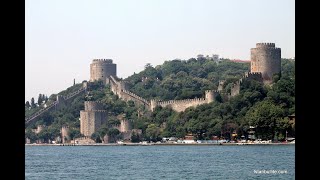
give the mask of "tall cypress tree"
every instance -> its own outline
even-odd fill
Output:
[[[31,99],[31,108],[35,108],[36,107],[33,96]]]
[[[25,107],[30,108],[31,106],[28,100],[27,102],[26,100]]]
[[[39,107],[42,103],[42,94],[39,94],[38,98],[38,102],[37,100]]]

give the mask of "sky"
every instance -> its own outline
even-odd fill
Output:
[[[90,78],[90,64],[93,59],[112,59],[117,66],[117,75],[121,78],[125,78],[133,74],[142,71],[147,62],[154,66],[162,64],[165,60],[182,59],[187,59],[195,57],[199,54],[208,55],[216,54],[224,58],[250,60],[250,48],[254,48],[257,42],[272,42],[281,48],[283,58],[295,57],[295,0],[289,0],[160,0],[39,0],[26,0],[25,17],[25,101],[29,101],[33,96],[36,101],[40,93],[49,96],[53,93],[57,93],[73,85],[74,80],[79,83]]]

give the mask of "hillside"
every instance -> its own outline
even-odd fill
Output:
[[[168,100],[175,99],[175,100],[199,97],[203,96],[204,90],[217,89],[219,79],[220,80],[226,80],[227,84],[241,78],[245,72],[249,71],[250,63],[236,63],[226,60],[224,60],[218,64],[211,60],[202,59],[198,60],[193,58],[188,60],[178,60],[166,61],[161,65],[153,67],[149,64],[145,66],[145,70],[137,74],[135,74],[125,79],[128,83],[131,91],[136,94],[147,99],[155,99]],[[227,90],[231,90],[229,86],[226,86]]]
[[[165,108],[157,107],[154,112],[150,112],[141,107],[136,107],[132,101],[124,102],[111,92],[109,86],[105,86],[100,82],[91,83],[87,94],[78,97],[73,100],[70,105],[56,111],[44,114],[38,121],[27,126],[27,132],[26,136],[34,138],[51,139],[57,136],[62,125],[69,125],[71,128],[71,137],[81,137],[79,129],[79,118],[80,110],[84,110],[84,100],[103,101],[104,107],[110,114],[113,123],[117,123],[116,115],[123,114],[133,122],[133,128],[142,129],[143,135],[143,139],[155,141],[167,136],[184,137],[187,133],[192,133],[199,139],[211,139],[212,136],[221,136],[229,140],[233,134],[237,134],[237,137],[248,136],[248,130],[250,126],[257,126],[256,133],[259,138],[284,140],[286,130],[289,136],[294,136],[295,130],[295,125],[289,120],[287,116],[295,113],[295,64],[292,60],[282,59],[282,78],[274,77],[276,82],[272,87],[264,86],[260,83],[256,81],[245,81],[241,87],[240,94],[229,101],[222,101],[201,105],[195,108],[189,108],[184,112],[178,113],[169,108]],[[226,80],[225,87],[226,92],[230,91],[231,84],[243,76],[244,72],[249,71],[250,63],[237,63],[225,60],[218,64],[212,61],[201,59],[199,60],[193,59],[187,60],[178,60],[166,61],[161,65],[154,67],[148,63],[144,70],[125,79],[128,83],[130,91],[149,100],[154,99],[168,100],[175,99],[182,99],[198,97],[203,97],[204,90],[217,89],[219,80]],[[37,124],[42,124],[46,125],[45,131],[35,137],[31,130]],[[81,86],[81,84],[70,87],[66,90],[57,94],[68,94]],[[40,107],[30,108],[26,108],[26,117],[35,112]],[[56,95],[51,95],[48,101],[53,101]]]

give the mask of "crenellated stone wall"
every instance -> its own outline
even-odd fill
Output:
[[[161,101],[151,100],[150,104],[152,105],[150,107],[152,111],[157,106],[165,107],[169,106],[174,110],[178,112],[182,112],[183,111],[187,108],[191,107],[195,107],[199,105],[213,102],[218,94],[219,94],[219,92],[214,90],[209,90],[205,91],[205,98],[186,99],[182,100],[177,100]]]
[[[126,102],[131,100],[132,101],[136,104],[139,105],[143,105],[147,107],[149,110],[150,102],[143,98],[129,91],[128,90],[126,83],[124,81],[120,81],[116,80],[116,78],[112,76],[109,76],[111,77],[107,80],[108,82],[106,83],[110,84],[111,91],[115,94],[119,96],[122,100],[126,101]]]
[[[27,118],[25,118],[25,124],[28,125],[29,123],[37,121],[42,114],[46,112],[50,112],[58,109],[70,103],[75,98],[85,93],[87,89],[87,82],[83,82],[82,87],[76,91],[75,91],[71,93],[66,96],[57,95],[57,100],[46,106],[45,108],[41,109]]]
[[[115,94],[119,96],[122,100],[127,101],[132,101],[136,104],[145,106],[148,109],[152,111],[154,110],[156,106],[160,106],[164,107],[168,106],[172,107],[172,109],[178,112],[184,111],[186,108],[190,107],[194,107],[202,104],[209,103],[214,101],[216,96],[220,93],[219,92],[215,90],[211,90],[205,91],[205,98],[199,98],[191,99],[179,100],[161,101],[151,100],[149,101],[127,90],[127,86],[125,82],[116,80],[116,78],[112,76],[109,76],[111,77],[107,79],[107,84],[110,84],[111,91]]]

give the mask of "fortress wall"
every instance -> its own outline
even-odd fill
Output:
[[[120,94],[121,90],[121,86],[120,82],[116,80],[113,76],[109,76],[111,77],[108,79],[110,84],[111,90],[113,93],[117,95]]]
[[[254,80],[263,82],[262,81],[262,73],[260,72],[245,72],[245,73],[244,77],[240,80],[242,81],[242,79],[250,80]]]
[[[71,102],[77,97],[80,95],[82,95],[86,93],[87,87],[86,85],[85,87],[83,87],[76,91],[71,93],[66,96],[64,96],[64,100],[66,103],[70,103]]]
[[[110,78],[108,80],[111,87],[111,91],[115,94],[119,96],[121,99],[127,102],[131,100],[132,101],[136,104],[139,105],[143,105],[149,107],[150,105],[149,101],[127,90],[128,89],[126,83],[123,81],[118,81],[112,76],[110,76]]]
[[[73,101],[74,99],[75,98],[85,93],[87,88],[85,86],[73,92],[64,97],[59,95],[57,96],[57,100],[46,106],[48,107],[41,109],[40,110],[29,117],[25,119],[25,123],[27,124],[32,122],[35,121],[36,121],[42,116],[40,115],[46,112],[50,112],[56,110]]]
[[[145,99],[129,91],[123,90],[119,93],[119,97],[124,100],[126,101],[130,101],[130,100],[134,102],[135,104],[147,106],[149,107],[150,105],[150,103]]]
[[[181,112],[185,110],[186,108],[194,106],[194,107],[199,105],[207,103],[207,101],[203,98],[195,98],[197,99],[192,99],[178,100],[174,100],[158,102],[157,105],[162,106],[160,107],[165,107],[169,106],[173,108],[172,109],[178,112]]]

